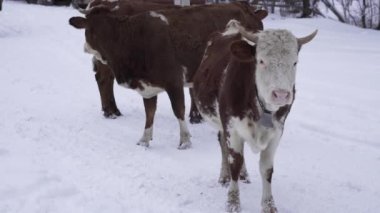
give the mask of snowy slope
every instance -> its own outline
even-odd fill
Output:
[[[84,37],[82,32],[68,26],[68,18],[79,14],[71,8],[60,8],[29,5],[22,2],[5,1],[0,16],[0,213],[130,213],[140,212],[175,213],[206,213],[223,212],[227,189],[217,185],[220,162],[220,154],[215,130],[206,124],[189,126],[192,133],[193,149],[181,151],[176,149],[179,139],[179,131],[166,94],[160,94],[156,118],[152,148],[146,149],[135,145],[141,135],[144,124],[144,113],[141,99],[135,92],[115,86],[116,97],[120,110],[125,115],[115,120],[109,120],[102,117],[97,89],[91,66],[91,57],[83,52]],[[375,213],[380,211],[380,113],[380,32],[361,29],[324,19],[300,20],[268,17],[264,22],[265,28],[287,28],[299,36],[303,36],[318,28],[319,32],[315,40],[302,49],[298,69],[296,102],[288,119],[284,135],[276,157],[273,190],[279,211],[285,213],[338,213]],[[252,184],[240,184],[243,212],[260,212],[261,182],[258,170],[258,157],[246,149],[246,156]]]

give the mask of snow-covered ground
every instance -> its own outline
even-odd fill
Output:
[[[160,94],[155,122],[154,139],[149,150],[136,145],[144,127],[144,112],[141,98],[135,92],[115,86],[117,103],[124,116],[111,121],[102,117],[97,89],[90,61],[91,57],[83,52],[84,34],[68,25],[68,18],[80,14],[71,8],[63,8],[28,5],[22,2],[5,1],[0,16],[0,213],[7,213],[145,213],[210,213],[223,212],[227,190],[217,183],[220,165],[220,153],[214,129],[207,124],[191,125],[193,148],[181,151],[176,149],[179,139],[178,124],[173,114],[166,94]],[[315,40],[301,49],[297,81],[297,95],[294,107],[288,118],[282,141],[276,156],[273,189],[279,211],[283,213],[356,213],[360,212],[375,213],[380,211],[380,32],[361,29],[324,19],[283,19],[268,17],[264,22],[265,28],[284,28],[292,30],[297,36],[303,36],[318,28],[319,32]],[[260,212],[261,182],[258,170],[258,156],[246,149],[246,157],[252,184],[240,184],[243,212]]]

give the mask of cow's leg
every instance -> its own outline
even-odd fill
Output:
[[[265,213],[276,213],[277,211],[274,200],[272,194],[271,185],[272,175],[274,170],[273,169],[273,164],[275,152],[278,145],[278,141],[272,141],[266,149],[261,152],[260,157],[260,171],[262,179],[263,190],[262,195],[262,199],[261,203],[262,207],[262,212]]]
[[[190,123],[194,124],[201,123],[203,119],[194,101],[193,95],[194,97],[193,90],[192,88],[189,89],[191,100],[191,106],[189,115],[190,119]]]
[[[219,131],[218,134],[218,140],[220,145],[222,157],[222,161],[219,179],[218,182],[223,186],[227,186],[229,183],[231,178],[230,177],[230,170],[228,160],[228,148],[224,135],[222,131]]]
[[[238,182],[241,169],[244,161],[243,152],[244,141],[238,136],[236,132],[230,132],[229,136],[227,137],[226,138],[228,146],[229,153],[228,157],[228,161],[230,166],[231,180],[230,186],[228,192],[228,198],[227,202],[226,209],[229,212],[240,212],[240,202]]]
[[[249,184],[250,182],[248,171],[247,172],[245,160],[243,159],[244,160],[243,163],[239,176],[239,180],[243,182],[244,183],[245,183]],[[244,154],[244,151],[241,152]]]
[[[95,72],[95,77],[97,82],[100,94],[102,106],[102,109],[106,118],[116,118],[117,116],[121,116],[121,114],[118,108],[117,107],[114,96],[113,86],[114,82],[114,76],[112,72],[109,67],[103,64],[99,61],[95,59],[93,59],[94,70],[96,73]]]
[[[227,144],[223,135],[222,131],[218,131],[218,140],[220,145],[222,156],[222,162],[219,180],[218,182],[223,186],[227,186],[229,183],[231,178],[230,177],[229,165],[228,160],[228,149]],[[249,176],[246,168],[245,161],[243,161],[243,163],[239,176],[239,180],[243,182],[244,183],[250,183]],[[241,152],[244,153],[244,151]]]
[[[154,96],[154,97],[147,99],[143,98],[144,103],[146,119],[145,128],[144,132],[142,137],[137,144],[143,146],[147,147],[149,146],[149,142],[152,140],[153,128],[154,117],[155,115],[157,103],[157,96]]]
[[[166,89],[169,96],[171,103],[173,111],[178,120],[180,129],[180,142],[178,148],[179,149],[186,149],[191,147],[191,143],[190,139],[191,135],[189,131],[185,120],[184,119],[185,109],[184,98],[184,94],[183,87],[178,88]]]

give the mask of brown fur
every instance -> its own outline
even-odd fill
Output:
[[[250,117],[257,122],[260,118],[259,109],[257,105],[257,89],[255,85],[255,66],[256,62],[254,58],[250,61],[240,61],[231,55],[230,46],[233,42],[241,39],[240,34],[224,37],[220,34],[214,34],[211,40],[212,44],[205,53],[206,57],[200,66],[194,78],[194,93],[197,102],[202,111],[216,115],[214,105],[216,101],[219,103],[219,110],[222,122],[228,121],[231,116],[242,118],[246,116],[246,112],[251,112]],[[286,105],[275,112],[275,118],[278,120],[285,118],[289,112],[291,107],[290,105]],[[228,69],[225,76],[224,71],[228,65]],[[252,55],[256,51],[252,48]]]
[[[98,86],[101,99],[102,107],[103,112],[105,117],[111,117],[120,116],[121,114],[117,106],[114,95],[113,88],[113,83],[115,78],[110,67],[101,63],[101,62],[95,59],[93,62],[94,66],[95,75]],[[112,8],[118,5],[120,9],[113,12],[113,14],[122,15],[134,15],[148,11],[153,10],[170,9],[174,9],[179,8],[178,6],[157,4],[146,1],[128,0],[124,0],[116,2],[111,2],[100,0],[95,0],[90,3],[90,8],[93,7],[103,5]],[[193,115],[189,117],[196,119],[200,122],[201,118],[197,117],[199,113],[195,105],[192,100],[192,107],[190,111]]]
[[[272,180],[272,177],[274,170],[275,169],[271,168],[267,170],[266,173],[266,179],[270,184]]]
[[[231,167],[230,165],[231,179],[234,181],[238,181],[240,172],[241,169],[244,161],[244,158],[242,154],[241,153],[237,153],[232,149],[228,149],[231,156],[233,160],[232,163],[230,162]]]

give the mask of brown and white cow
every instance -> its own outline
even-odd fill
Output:
[[[78,0],[72,3],[82,14],[88,14],[93,8],[100,7],[108,7],[112,8],[118,6],[117,10],[112,11],[113,14],[120,15],[127,15],[131,16],[148,11],[152,11],[166,9],[177,9],[182,7],[173,5],[174,1],[161,2],[157,2],[153,0],[91,0]],[[93,66],[95,74],[95,78],[98,85],[101,101],[102,109],[104,117],[114,119],[121,115],[116,103],[113,90],[114,80],[115,79],[109,66],[105,65],[94,57],[93,60]],[[190,119],[190,123],[199,123],[203,120],[193,101],[192,94],[192,89],[190,89],[191,105],[189,116]],[[198,1],[191,1],[192,4],[201,3]]]
[[[133,1],[135,2],[144,4],[145,3],[149,4],[152,3],[160,5],[172,5],[175,3],[174,0],[123,0],[126,1]],[[72,3],[73,7],[79,9],[79,8],[83,9],[87,8],[89,4],[91,4],[94,0],[72,0]],[[190,4],[193,5],[202,5],[206,3],[206,1],[204,0],[190,0]],[[120,0],[104,0],[102,1],[115,2]],[[98,0],[95,0],[96,1]]]
[[[223,33],[217,33],[212,36],[201,64],[194,78],[194,86],[195,100],[199,110],[206,120],[215,125],[220,132],[221,136],[222,161],[221,178],[231,176],[232,180],[229,187],[226,211],[231,212],[240,212],[240,203],[238,182],[240,171],[244,161],[243,150],[244,142],[248,143],[253,152],[260,152],[260,171],[263,185],[262,200],[262,210],[266,213],[272,213],[277,212],[271,190],[271,181],[273,170],[274,155],[284,128],[284,123],[294,101],[296,68],[299,51],[302,45],[312,40],[318,31],[304,38],[297,38],[287,30],[267,30],[256,33],[252,33],[243,28],[238,21],[232,20]]]
[[[135,90],[143,96],[147,117],[144,134],[138,143],[139,145],[148,146],[151,139],[153,130],[152,126],[156,107],[157,94],[165,90],[169,96],[174,113],[179,122],[180,130],[180,138],[179,149],[185,149],[191,145],[189,132],[184,117],[185,108],[183,86],[192,82],[192,78],[200,63],[210,34],[215,31],[224,29],[226,23],[233,17],[239,20],[250,29],[261,30],[263,26],[261,20],[267,15],[265,11],[252,12],[252,8],[248,4],[238,3],[231,4],[199,6],[190,7],[173,10],[152,11],[132,16],[122,16],[113,14],[107,7],[95,8],[85,17],[74,17],[70,18],[70,24],[76,28],[85,29],[86,41],[85,49],[111,68],[118,84]]]
[[[168,4],[161,4],[151,3],[150,1],[130,0],[122,0],[118,1],[110,0],[76,0],[78,1],[73,1],[73,5],[83,14],[88,14],[93,8],[100,7],[104,7],[115,8],[113,7],[118,6],[117,10],[112,11],[113,14],[120,15],[127,15],[131,16],[148,11],[151,11],[165,9],[175,9],[181,7]],[[122,115],[118,108],[115,100],[113,87],[115,78],[109,66],[105,64],[93,57],[92,64],[93,62],[93,69],[95,73],[95,78],[98,86],[101,102],[102,109],[104,117],[114,119]],[[190,111],[190,121],[195,121],[192,123],[198,123],[201,121],[201,117],[195,105],[192,100],[192,107]]]

